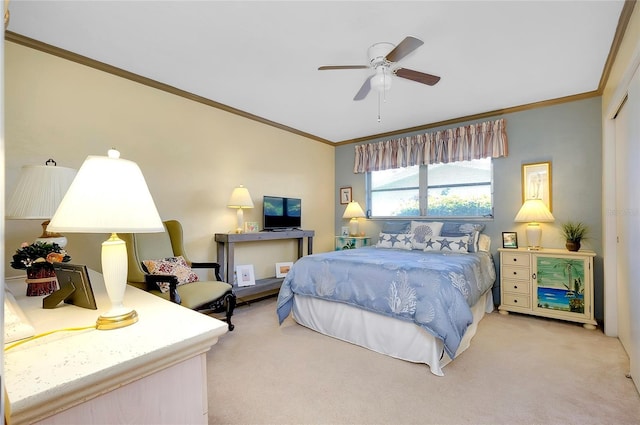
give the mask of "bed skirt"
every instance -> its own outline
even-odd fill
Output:
[[[442,342],[414,323],[400,320],[359,309],[350,305],[301,295],[295,295],[293,306],[293,318],[299,324],[326,335],[367,348],[376,352],[407,361],[427,364],[434,375],[443,376],[442,368],[452,360],[444,351]],[[468,328],[456,353],[456,357],[469,347],[472,337],[476,334],[478,322],[487,314],[494,310],[492,294],[489,289],[472,308],[473,322]]]

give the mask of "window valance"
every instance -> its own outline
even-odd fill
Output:
[[[354,173],[360,173],[419,165],[454,162],[491,157],[496,158],[508,155],[508,148],[505,119],[500,119],[466,126],[383,141],[355,146],[355,154]]]

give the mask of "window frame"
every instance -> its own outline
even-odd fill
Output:
[[[462,220],[485,220],[494,218],[494,169],[493,158],[485,158],[489,159],[491,176],[489,184],[490,188],[491,213],[483,216],[445,216],[425,215],[427,211],[428,190],[431,188],[442,187],[451,187],[478,186],[487,184],[485,183],[479,183],[431,186],[428,185],[428,165],[425,164],[419,165],[418,185],[418,195],[420,215],[406,216],[372,216],[372,174],[374,171],[367,172],[365,176],[366,208],[366,214],[367,218],[375,220],[405,220],[409,219]],[[403,190],[415,188],[407,186],[400,189]]]

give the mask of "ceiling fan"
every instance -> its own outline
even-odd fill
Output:
[[[354,101],[363,100],[367,95],[372,87],[381,92],[386,92],[390,87],[392,78],[391,74],[396,76],[432,86],[436,84],[441,77],[397,66],[396,63],[422,45],[423,41],[411,36],[407,36],[401,43],[395,46],[391,43],[385,42],[376,43],[367,50],[370,60],[370,65],[336,65],[320,66],[318,70],[364,69],[371,68],[375,70],[375,73],[366,79],[362,86],[355,96]]]

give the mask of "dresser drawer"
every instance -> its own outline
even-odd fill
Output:
[[[502,255],[501,262],[503,266],[510,265],[529,267],[530,263],[529,262],[529,257],[530,259],[529,253],[507,252],[503,252]]]
[[[500,302],[506,306],[510,306],[523,308],[527,309],[530,308],[530,296],[524,295],[514,293],[504,292],[503,294],[503,298]]]
[[[530,269],[527,267],[517,267],[509,265],[503,265],[502,270],[503,276],[502,274],[503,279],[513,279],[524,280],[528,281],[531,278],[530,273]]]
[[[505,279],[502,283],[503,287],[503,291],[511,293],[530,294],[530,286],[529,281],[517,280],[509,279]]]

